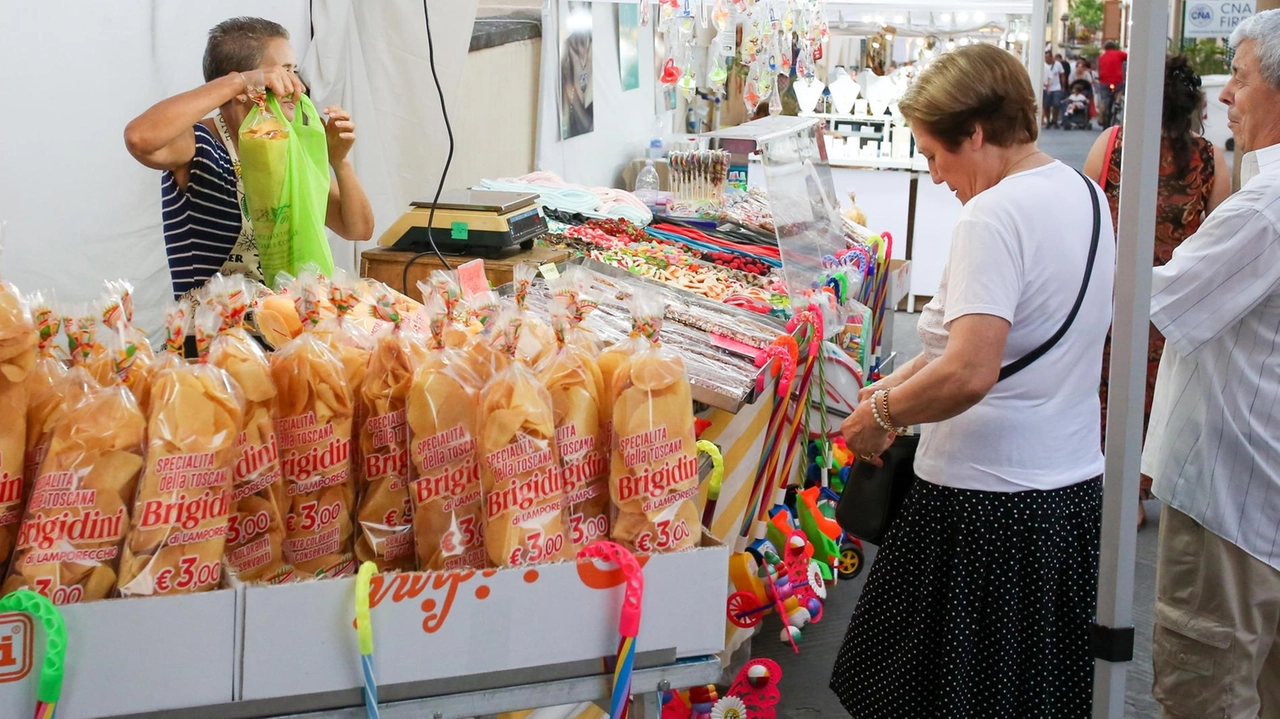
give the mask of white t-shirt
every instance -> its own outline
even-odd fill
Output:
[[[991,491],[1061,488],[1102,474],[1104,462],[1101,450],[1099,390],[1103,344],[1111,319],[1116,242],[1105,199],[1094,183],[1102,215],[1099,245],[1090,285],[1074,323],[1053,349],[1009,379],[998,382],[978,404],[951,420],[925,425],[915,464],[916,474],[929,482],[950,487]],[[1010,176],[965,204],[955,227],[948,261],[936,296],[923,310],[918,329],[927,359],[937,361],[946,346],[952,321],[976,313],[996,316],[1011,321],[1002,366],[1021,358],[1050,338],[1062,325],[1074,304],[1084,277],[1093,224],[1092,204],[1077,171],[1056,162]]]
[[[1054,62],[1045,64],[1045,89],[1050,92],[1059,91],[1062,89],[1058,63]]]

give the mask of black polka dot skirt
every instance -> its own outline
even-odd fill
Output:
[[[1101,516],[1101,477],[1057,490],[1007,493],[952,489],[917,480],[875,560],[834,666],[830,687],[855,719],[1082,719],[1090,716],[1093,668],[1087,635],[1095,614]]]

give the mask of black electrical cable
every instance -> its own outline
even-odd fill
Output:
[[[424,16],[429,54],[429,65],[436,90],[438,95],[448,139],[448,153],[428,216],[427,237],[431,247],[430,251],[421,252],[412,257],[404,266],[402,277],[402,291],[406,296],[410,293],[407,285],[409,270],[416,261],[430,254],[434,253],[444,267],[452,271],[452,267],[438,247],[434,239],[434,218],[436,207],[440,199],[454,153],[454,139],[442,89],[434,60],[434,47],[427,5],[427,0],[423,0]]]

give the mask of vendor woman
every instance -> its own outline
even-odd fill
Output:
[[[130,123],[124,132],[127,149],[142,164],[161,171],[163,231],[175,298],[199,289],[216,273],[241,273],[262,282],[253,228],[245,211],[244,190],[238,171],[238,130],[253,106],[248,93],[265,88],[274,92],[287,119],[293,120],[297,98],[306,91],[297,74],[297,60],[286,29],[277,23],[259,18],[240,17],[227,20],[211,29],[203,60],[204,85],[157,103]],[[343,238],[355,241],[370,239],[375,224],[370,204],[347,158],[356,137],[350,115],[335,105],[324,109],[329,161],[333,170],[325,225]]]

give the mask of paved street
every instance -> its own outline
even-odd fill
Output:
[[[780,663],[784,675],[781,683],[782,701],[777,715],[783,719],[848,716],[827,687],[832,665],[866,576],[866,571],[856,580],[839,585],[830,591],[823,622],[804,629],[800,645],[801,653],[796,655],[779,641],[780,624],[775,616],[767,617],[762,631],[753,639],[754,656],[771,658]],[[1160,712],[1150,695],[1151,677],[1150,649],[1157,535],[1158,502],[1148,502],[1149,523],[1138,535],[1135,611],[1137,629],[1136,658],[1130,666],[1126,717],[1134,719],[1156,719]],[[1049,130],[1042,133],[1040,147],[1049,154],[1080,170],[1098,132]],[[899,313],[895,322],[894,346],[903,356],[910,357],[920,348],[914,329],[919,315]],[[874,548],[869,548],[868,559],[874,557]]]

